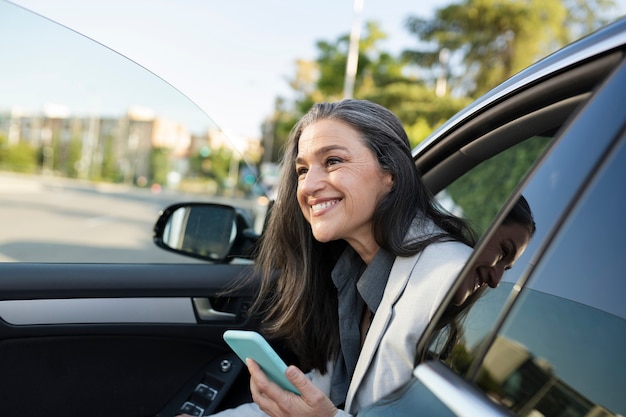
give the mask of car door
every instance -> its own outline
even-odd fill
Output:
[[[182,410],[195,416],[249,400],[247,374],[221,338],[226,329],[257,329],[258,322],[247,314],[257,287],[248,262],[239,260],[211,263],[164,251],[153,244],[153,228],[161,211],[175,202],[188,200],[236,205],[256,216],[259,206],[256,199],[233,187],[220,190],[196,178],[182,190],[179,176],[162,173],[167,182],[159,182],[151,164],[167,155],[176,169],[175,153],[195,146],[200,151],[226,152],[227,139],[219,146],[205,142],[209,132],[220,131],[211,119],[179,92],[147,70],[87,38],[4,1],[0,3],[0,45],[5,57],[0,70],[0,225],[0,416],[174,416]],[[36,171],[28,173],[33,152],[38,152]],[[100,180],[115,171],[115,181]],[[199,135],[187,134],[198,127]]]
[[[442,132],[450,139],[465,137],[461,142],[435,138],[421,150],[426,158],[418,161],[437,193],[446,190],[443,202],[476,220],[482,235],[473,254],[420,343],[413,380],[396,393],[358,414],[367,417],[387,415],[406,416],[622,416],[626,409],[623,395],[625,384],[622,352],[626,347],[626,315],[621,298],[625,283],[620,264],[626,245],[624,237],[623,203],[614,198],[624,177],[624,135],[626,120],[623,108],[626,83],[626,68],[623,57],[626,30],[623,20],[530,68],[484,97],[482,103],[494,103],[457,120],[458,125]],[[474,265],[496,236],[496,231],[517,199],[522,195],[527,199],[536,223],[536,231],[519,260],[501,276],[500,286],[479,291],[471,302],[457,307],[452,300],[465,279],[473,279]],[[510,180],[520,161],[526,161],[532,141],[554,136],[530,165],[530,170]],[[511,140],[517,133],[528,138],[500,153],[494,140]],[[551,113],[551,107],[581,98],[568,114]],[[516,115],[501,124],[510,109]],[[587,82],[587,93],[575,89]],[[484,183],[495,192],[484,194]],[[595,67],[595,78],[585,71]]]

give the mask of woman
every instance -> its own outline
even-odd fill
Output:
[[[470,231],[462,221],[442,211],[421,181],[413,161],[407,136],[399,119],[384,107],[365,100],[345,100],[335,103],[318,103],[295,125],[285,149],[277,194],[256,261],[263,278],[259,299],[262,303],[263,333],[270,338],[281,338],[298,357],[300,368],[291,365],[285,374],[303,395],[292,394],[271,383],[253,361],[248,361],[254,403],[218,414],[224,416],[268,415],[273,416],[347,416],[382,397],[410,379],[417,340],[471,252]]]

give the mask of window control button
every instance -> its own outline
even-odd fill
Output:
[[[210,401],[214,400],[218,392],[216,389],[205,384],[201,383],[196,386],[195,390],[195,393],[206,399]]]
[[[187,401],[182,406],[180,411],[185,414],[187,414],[191,416],[202,416],[204,409],[195,404],[191,402]]]

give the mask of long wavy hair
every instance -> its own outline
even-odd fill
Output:
[[[266,335],[283,339],[299,359],[300,366],[306,370],[314,368],[326,373],[328,361],[335,358],[340,349],[336,290],[331,279],[332,268],[347,245],[345,241],[319,242],[313,237],[310,225],[304,217],[297,200],[297,176],[295,165],[300,137],[307,127],[321,120],[328,119],[345,123],[360,132],[364,143],[371,149],[383,170],[393,175],[393,187],[377,206],[372,218],[373,235],[379,246],[395,256],[410,256],[419,252],[431,243],[444,240],[459,241],[473,245],[473,234],[463,221],[440,208],[422,181],[413,160],[408,138],[401,122],[391,111],[370,101],[349,99],[333,103],[319,103],[314,105],[293,128],[284,150],[277,193],[256,257],[256,267],[262,278],[259,297],[253,308],[263,317],[262,330]],[[440,232],[421,239],[405,240],[407,233],[414,221],[420,221],[422,225],[433,223],[439,226]]]

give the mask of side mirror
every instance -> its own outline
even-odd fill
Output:
[[[188,202],[171,205],[161,212],[154,228],[154,242],[160,248],[183,255],[218,263],[226,263],[235,258],[252,258],[252,250],[259,236],[254,232],[249,219],[244,212],[230,206],[211,203],[202,203]]]

